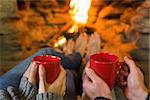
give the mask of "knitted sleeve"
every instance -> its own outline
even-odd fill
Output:
[[[32,85],[28,80],[26,77],[22,77],[21,81],[20,82],[19,89],[20,97],[24,98],[26,100],[33,100],[31,99],[35,100],[37,92],[37,88],[36,85]]]
[[[20,82],[19,89],[19,91],[14,88],[15,87],[9,86],[8,87],[6,91],[4,90],[0,90],[0,100],[35,100],[37,92],[37,88],[36,85],[32,85],[27,79],[26,77],[23,77]]]
[[[63,100],[63,96],[57,95],[58,94],[48,93],[39,93],[41,94],[37,94],[36,99],[37,100]]]
[[[11,100],[11,98],[7,92],[3,90],[0,90],[0,100]]]

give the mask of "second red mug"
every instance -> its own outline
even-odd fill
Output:
[[[98,53],[100,54],[95,54],[90,57],[90,67],[95,71],[97,75],[101,77],[108,85],[110,88],[111,90],[115,84],[117,76],[117,72],[119,71],[121,64],[126,64],[124,63],[119,62],[119,58],[116,56],[112,54],[106,53]]]

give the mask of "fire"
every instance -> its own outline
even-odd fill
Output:
[[[74,24],[72,28],[69,30],[72,31],[78,29],[78,27],[77,26],[86,24],[88,19],[88,11],[91,5],[91,0],[71,0],[70,4],[70,8],[71,8],[69,11],[69,13],[71,17],[72,21],[73,19],[73,24]]]

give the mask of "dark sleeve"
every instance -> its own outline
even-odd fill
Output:
[[[67,75],[66,73],[67,77],[66,75],[66,89],[64,97],[65,100],[76,100],[77,99],[76,96],[76,91],[75,80],[75,76],[71,70],[66,70]]]
[[[111,99],[103,97],[97,97],[93,100],[111,100]]]
[[[149,92],[145,100],[150,100],[150,97]]]
[[[48,93],[41,93],[36,95],[36,100],[63,100],[63,96],[57,95],[58,94]]]

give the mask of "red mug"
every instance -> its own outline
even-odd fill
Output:
[[[38,56],[34,57],[32,61],[35,62],[39,65],[40,65],[40,64],[44,66],[46,73],[46,78],[47,82],[51,84],[53,82],[56,80],[60,72],[60,58],[55,56],[49,55],[40,55],[42,56]],[[37,71],[37,82],[39,80],[39,76]]]
[[[117,72],[118,72],[121,66],[122,65],[126,63],[122,62],[119,62],[119,58],[116,56],[112,54],[106,53],[98,53],[100,54],[95,54],[91,56],[90,57],[90,68],[91,68],[95,71],[97,75],[101,77],[108,85],[110,88],[111,90],[115,84],[117,76]]]

